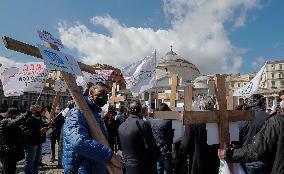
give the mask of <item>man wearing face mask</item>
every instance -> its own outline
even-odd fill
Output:
[[[78,107],[75,107],[68,112],[64,126],[63,130],[63,156],[62,161],[65,173],[69,173],[72,174],[76,173],[83,174],[107,174],[106,164],[111,163],[115,166],[121,168],[122,162],[119,156],[113,153],[113,151],[108,147],[104,145],[99,143],[91,137],[88,127],[87,123],[84,116],[80,111]],[[100,126],[101,130],[107,140],[108,134],[103,120],[100,115],[101,109],[108,101],[108,90],[105,84],[101,83],[97,83],[96,85],[90,84],[87,89],[84,93],[85,100],[92,111],[98,125]]]
[[[218,154],[220,159],[224,159],[228,162],[233,163],[246,163],[261,160],[266,162],[268,168],[267,173],[276,174],[284,173],[284,116],[283,112],[276,114],[278,115],[269,118],[262,127],[260,131],[256,134],[251,143],[242,147],[238,149],[225,149],[219,150]],[[279,98],[284,102],[284,92],[283,90],[279,92]],[[283,109],[283,104],[282,107]]]

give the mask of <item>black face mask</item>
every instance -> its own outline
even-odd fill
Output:
[[[102,94],[98,94],[95,100],[94,99],[94,103],[99,107],[103,107],[106,103],[107,105],[108,97],[107,93],[100,93]]]

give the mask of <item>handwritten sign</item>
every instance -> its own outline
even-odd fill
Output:
[[[51,34],[45,31],[38,31],[40,30],[37,31],[40,38],[42,40],[55,45],[61,48],[65,48],[64,47],[61,40],[53,37]]]
[[[16,63],[12,64],[4,65],[0,68],[0,78],[2,82],[5,97],[6,96],[19,96],[23,94],[23,92],[40,92],[42,91],[45,84],[45,82],[48,76],[48,72],[43,62],[29,62],[27,63]]]
[[[70,55],[65,54],[61,52],[54,50],[38,44],[38,47],[46,65],[47,69],[51,70],[55,70],[62,71],[77,75],[82,75],[82,73],[76,60]]]

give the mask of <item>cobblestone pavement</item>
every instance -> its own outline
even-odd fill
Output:
[[[43,156],[43,160],[42,160],[44,164],[47,164],[43,167],[39,167],[39,174],[63,174],[63,169],[58,168],[57,164],[57,160],[52,163],[51,161],[50,163],[50,155],[48,154]],[[15,173],[20,174],[24,174],[23,168],[24,170],[23,162],[25,161],[21,161],[21,163],[20,161],[17,167],[17,172]]]
[[[44,167],[39,167],[39,174],[64,174],[63,169],[59,168],[58,167],[58,160],[57,162],[58,157],[57,148],[58,150],[58,146],[56,143],[56,160],[54,162],[50,162],[50,148],[49,150],[50,145],[50,141],[48,138],[45,144],[43,144],[43,153],[47,153],[45,154],[43,154],[42,162],[45,164]],[[20,161],[17,166],[17,174],[24,174],[24,164],[23,166],[24,161]]]

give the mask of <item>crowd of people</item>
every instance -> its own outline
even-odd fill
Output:
[[[64,173],[95,174],[107,174],[107,165],[112,165],[127,174],[213,174],[219,173],[220,160],[225,160],[229,163],[239,163],[246,174],[279,174],[284,173],[284,134],[284,91],[279,91],[280,107],[275,113],[266,113],[266,105],[264,97],[258,94],[252,95],[244,105],[235,108],[241,110],[254,110],[256,119],[249,121],[241,121],[239,125],[240,140],[232,143],[231,147],[224,149],[219,149],[219,144],[207,145],[207,132],[205,123],[185,125],[183,137],[178,141],[174,142],[174,131],[171,120],[155,119],[148,114],[148,106],[141,104],[138,100],[130,101],[127,106],[120,106],[120,108],[110,105],[106,113],[102,115],[102,108],[108,101],[108,88],[104,83],[90,84],[83,94],[86,102],[91,110],[98,125],[108,142],[109,146],[101,144],[92,137],[85,117],[78,107],[71,101],[65,109],[57,108],[54,116],[46,117],[46,108],[42,108],[36,105],[31,106],[28,111],[22,113],[16,108],[11,108],[1,117],[0,128],[0,150],[1,172],[5,174],[15,174],[18,161],[24,160],[24,174],[36,174],[41,161],[42,144],[46,141],[46,135],[50,138],[51,153],[50,162],[56,161],[55,147],[58,143],[58,167],[64,169]],[[161,102],[158,111],[171,111],[167,104]],[[215,110],[211,102],[204,110]]]

